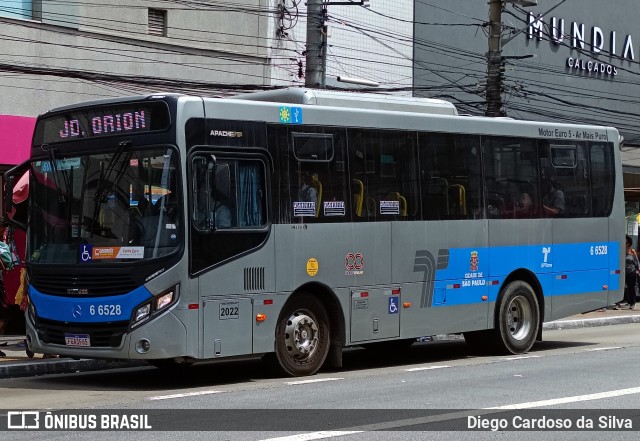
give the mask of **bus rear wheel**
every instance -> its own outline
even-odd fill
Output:
[[[299,376],[312,375],[320,369],[326,358],[329,350],[330,334],[328,315],[324,306],[318,299],[308,294],[302,294],[291,299],[283,310],[277,323],[275,350],[277,359],[280,366],[286,373],[292,376]]]
[[[508,284],[504,289],[499,298],[494,335],[496,339],[495,346],[499,351],[514,354],[521,354],[529,351],[535,342],[540,324],[540,314],[538,301],[533,290],[529,284],[523,281],[515,281]]]

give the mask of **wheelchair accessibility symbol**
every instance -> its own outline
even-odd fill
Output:
[[[398,312],[399,298],[398,296],[392,296],[390,297],[389,298],[389,304],[388,313],[391,314],[397,314]]]
[[[83,244],[81,245],[80,246],[80,258],[81,262],[90,262],[92,259],[92,251],[93,245],[87,244]]]

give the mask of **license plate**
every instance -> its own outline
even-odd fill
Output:
[[[90,345],[90,336],[87,334],[65,334],[65,346],[87,347],[91,346]]]

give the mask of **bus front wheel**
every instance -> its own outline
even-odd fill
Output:
[[[508,284],[500,296],[499,305],[497,312],[495,329],[496,345],[500,351],[515,354],[520,354],[529,351],[535,342],[540,324],[540,316],[539,305],[535,293],[529,284],[523,281],[515,281]]]
[[[291,299],[284,308],[280,316],[276,329],[276,337],[275,350],[277,359],[280,366],[288,375],[299,376],[311,375],[318,371],[323,364],[328,354],[330,338],[329,320],[325,307],[318,299],[308,294],[302,294]]]

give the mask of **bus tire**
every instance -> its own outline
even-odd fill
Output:
[[[540,324],[540,316],[539,305],[535,293],[529,284],[523,281],[513,281],[506,286],[499,297],[498,306],[496,313],[494,334],[496,339],[494,347],[503,353],[520,354],[528,352],[535,342]]]
[[[312,375],[320,369],[327,356],[330,343],[330,331],[328,315],[324,306],[317,298],[308,294],[302,294],[293,297],[285,306],[279,317],[276,330],[275,353],[280,367],[288,374],[292,376],[299,376]]]

